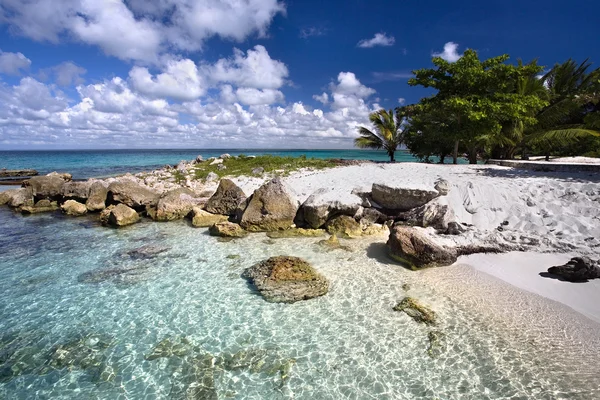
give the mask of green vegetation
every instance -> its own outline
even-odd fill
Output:
[[[520,60],[515,64],[508,63],[508,54],[481,61],[476,51],[468,49],[458,61],[451,63],[438,57],[433,58],[434,67],[413,71],[414,77],[409,80],[409,85],[435,89],[434,95],[421,99],[418,103],[396,108],[394,119],[391,111],[381,110],[371,114],[370,118],[376,129],[374,133],[363,127],[359,128],[360,137],[355,140],[356,147],[385,148],[393,161],[394,144],[404,143],[413,155],[425,162],[431,162],[435,156],[442,164],[451,155],[455,164],[459,156],[464,156],[473,164],[479,159],[496,158],[510,159],[520,156],[525,159],[528,154],[540,154],[549,159],[551,155],[577,155],[600,156],[600,68],[593,70],[587,59],[581,65],[572,60],[556,65],[543,74],[546,69],[535,61],[525,64]]]
[[[364,127],[359,127],[359,131],[360,137],[355,139],[355,145],[360,148],[381,149],[385,149],[389,157],[391,162],[395,162],[394,154],[397,149],[403,142],[403,136],[401,126],[403,119],[402,109],[396,109],[396,118],[392,110],[387,111],[383,109],[370,115],[370,119],[376,131],[372,131]]]
[[[257,175],[257,173],[253,173],[254,170],[262,168],[264,173],[285,175],[290,172],[305,168],[318,169],[322,169],[334,167],[338,165],[334,160],[329,160],[310,158],[306,158],[306,156],[294,157],[284,157],[268,155],[264,155],[253,157],[249,157],[241,154],[240,156],[228,158],[223,161],[223,165],[225,169],[220,170],[218,165],[211,165],[209,160],[196,164],[195,171],[195,175],[196,179],[205,179],[211,171],[215,173],[220,177],[229,176],[248,176]]]

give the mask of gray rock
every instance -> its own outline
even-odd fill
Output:
[[[29,186],[24,188],[14,189],[3,192],[3,202],[9,206],[13,208],[18,208],[24,206],[34,206],[33,191]]]
[[[435,190],[437,190],[441,196],[444,196],[448,194],[451,188],[451,184],[446,180],[442,179],[440,179],[435,182],[435,187],[434,185]]]
[[[455,221],[455,215],[448,202],[446,197],[439,197],[432,200],[426,204],[406,212],[400,213],[397,218],[398,220],[403,221],[410,225],[425,227],[432,227],[439,230],[445,230],[448,228],[448,224]]]
[[[78,202],[74,200],[67,200],[61,207],[62,212],[66,214],[66,215],[75,216],[81,216],[86,214],[87,213],[87,209],[86,205]]]
[[[358,196],[353,194],[345,196],[336,195],[334,189],[327,189],[323,188],[318,190],[314,193],[305,201],[301,207],[305,221],[309,227],[316,229],[321,227],[331,218],[339,215],[354,216],[361,207],[363,200]]]
[[[211,171],[212,172],[209,172],[205,180],[208,184],[208,182],[213,182],[218,180],[219,178],[219,176],[215,173]]]
[[[298,210],[298,204],[291,191],[279,178],[275,178],[257,189],[249,199],[248,204],[241,218],[240,225],[245,229],[251,231],[273,231],[281,229],[288,229],[293,225],[296,214]]]
[[[58,203],[55,201],[51,201],[47,199],[42,199],[35,203],[35,205],[25,205],[20,207],[21,213],[25,215],[41,213],[47,212],[51,212],[55,211],[59,209]]]
[[[111,183],[108,187],[107,201],[110,203],[121,203],[138,211],[142,211],[151,206],[156,207],[159,197],[157,193],[131,180],[124,179],[119,181]]]
[[[234,215],[241,204],[246,201],[246,196],[242,189],[238,187],[235,183],[228,179],[222,179],[219,183],[219,185],[216,191],[208,201],[205,207],[206,211],[213,214],[230,215]]]
[[[452,235],[459,235],[465,231],[465,230],[459,223],[455,222],[449,222],[446,230],[443,234]]]
[[[413,269],[450,265],[456,262],[458,255],[456,249],[447,248],[434,242],[433,240],[423,234],[419,228],[399,225],[395,225],[392,229],[387,244],[391,257]]]
[[[90,186],[88,198],[86,202],[86,206],[88,211],[92,212],[96,211],[100,211],[106,208],[106,204],[108,189],[103,182],[95,182]]]
[[[600,279],[600,267],[588,257],[575,257],[562,266],[553,266],[548,269],[548,273],[554,275],[558,276],[570,282],[586,282],[591,279]]]
[[[223,222],[216,223],[209,228],[210,235],[215,236],[231,238],[240,238],[246,236],[247,232],[239,225],[235,223],[225,221]]]
[[[159,221],[170,221],[184,218],[191,212],[194,206],[199,206],[205,203],[205,199],[200,197],[188,188],[180,188],[178,189],[172,190],[161,195],[156,206],[156,211],[150,214],[153,219]]]
[[[219,158],[224,160],[227,159],[231,158],[232,156],[230,154],[226,153],[224,154],[222,154]]]
[[[222,164],[218,164],[220,165],[217,165],[217,170],[222,171],[222,170],[226,170],[228,168],[224,165]]]
[[[200,155],[198,155],[195,160],[195,163],[202,163],[204,160],[202,156]]]
[[[37,176],[39,171],[32,169],[12,170],[8,170],[4,168],[3,168],[1,169],[0,170],[0,177],[6,178],[9,177],[24,177]]]
[[[66,199],[71,199],[75,200],[79,202],[85,202],[89,196],[90,187],[93,184],[89,181],[82,182],[68,182],[64,184],[62,191],[62,196]]]
[[[216,165],[223,164],[224,160],[219,158],[215,159],[214,159],[208,164],[211,165]]]
[[[325,227],[328,233],[332,235],[336,235],[342,238],[356,238],[362,236],[362,228],[360,224],[352,217],[345,215],[339,215],[330,220],[326,223]]]
[[[195,227],[211,227],[211,226],[221,222],[225,222],[228,220],[228,216],[224,215],[212,214],[198,207],[194,207],[192,211],[192,225]]]
[[[129,207],[124,204],[119,204],[115,206],[111,206],[102,211],[100,218],[103,223],[107,225],[111,225],[116,227],[120,227],[130,225],[138,222],[140,218],[137,212],[133,209]]]
[[[377,204],[386,209],[401,211],[407,211],[424,205],[435,198],[439,196],[439,192],[435,190],[428,190],[404,188],[395,187],[379,184],[373,184],[372,189],[372,198]]]
[[[265,171],[263,167],[259,167],[252,169],[251,173],[254,175],[260,175],[264,174]]]
[[[36,200],[45,199],[51,199],[55,200],[62,197],[63,188],[67,181],[64,176],[55,173],[44,176],[36,176],[24,182],[23,186],[31,188],[33,195]]]
[[[277,256],[260,262],[245,270],[242,276],[250,281],[267,301],[272,302],[292,303],[317,297],[324,295],[328,292],[329,285],[326,279],[315,271],[312,266],[305,261],[297,257]]]

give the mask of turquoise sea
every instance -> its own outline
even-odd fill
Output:
[[[463,271],[451,285],[448,268],[439,277],[431,271],[411,272],[385,258],[385,236],[345,241],[346,250],[324,251],[316,242],[321,238],[270,239],[261,233],[225,243],[184,221],[161,223],[147,221],[119,230],[102,227],[91,217],[67,218],[59,213],[24,217],[4,207],[0,209],[0,399],[307,399],[441,399],[445,400],[514,399],[600,399],[600,377],[595,366],[600,358],[597,325],[559,305],[520,291],[500,290],[499,282]],[[221,153],[190,151],[103,152],[36,152],[0,154],[4,166],[11,168],[33,167],[45,172],[56,169],[73,172],[77,178],[118,173],[118,163],[143,168]],[[330,281],[330,292],[323,297],[293,304],[266,303],[240,276],[244,269],[274,254],[303,257]],[[434,327],[420,324],[392,308],[408,294],[435,310],[439,322]],[[514,310],[516,320],[502,318],[493,310]],[[341,157],[340,152],[317,152],[324,157]]]
[[[322,158],[363,159],[377,161],[385,161],[389,159],[383,151],[358,150],[354,149],[344,150],[283,150],[261,149],[220,149],[200,150],[163,149],[159,150],[76,150],[54,151],[0,151],[0,168],[13,169],[20,169],[33,168],[44,174],[54,171],[70,172],[75,179],[83,179],[93,177],[101,177],[126,173],[132,173],[159,168],[167,164],[176,164],[182,160],[194,160],[199,154],[205,158],[218,156],[225,153],[233,155],[258,155],[267,154],[296,157],[303,155],[309,158]],[[416,161],[414,157],[405,151],[399,151],[396,155],[397,162]]]

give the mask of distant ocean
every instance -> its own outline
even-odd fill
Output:
[[[27,169],[32,168],[38,170],[41,175],[54,171],[68,172],[72,174],[75,179],[85,179],[93,177],[103,177],[121,174],[129,172],[134,173],[146,170],[152,170],[168,164],[176,164],[182,160],[194,160],[199,154],[205,158],[218,156],[224,153],[235,155],[243,154],[248,155],[257,155],[270,154],[280,156],[290,156],[297,157],[303,155],[310,158],[330,159],[355,159],[379,161],[385,161],[389,159],[384,151],[362,150],[353,149],[343,150],[290,150],[256,149],[146,149],[142,150],[76,150],[54,151],[0,151],[0,168],[15,169]],[[417,160],[406,151],[398,151],[395,158],[399,162],[413,162]]]

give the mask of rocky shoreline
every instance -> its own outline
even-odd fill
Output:
[[[310,237],[321,236],[326,232],[333,235],[329,242],[334,243],[338,237],[349,239],[368,235],[389,233],[387,244],[391,258],[412,269],[451,265],[462,255],[536,249],[539,245],[538,239],[512,241],[499,233],[509,220],[502,222],[497,229],[490,231],[468,224],[457,217],[452,184],[448,180],[438,177],[429,189],[426,184],[417,185],[392,184],[374,181],[370,188],[356,187],[349,193],[342,192],[334,186],[317,188],[303,199],[285,178],[266,173],[262,168],[252,169],[253,176],[245,176],[229,179],[226,174],[226,160],[236,158],[225,154],[220,157],[204,160],[200,157],[191,162],[183,161],[174,167],[168,166],[152,172],[75,182],[70,174],[54,172],[44,176],[34,176],[24,181],[22,187],[0,193],[0,205],[6,205],[23,214],[62,211],[65,215],[75,217],[90,215],[106,226],[124,227],[146,219],[163,222],[188,218],[192,226],[209,228],[210,235],[232,238],[242,237],[252,232],[267,232],[273,237],[306,236]],[[217,166],[224,176],[211,172],[198,180],[198,172],[204,166]],[[600,276],[591,260],[589,279]],[[303,169],[299,174],[305,177],[315,172]],[[258,187],[249,194],[247,187]],[[469,211],[469,206],[465,199],[464,207]]]

